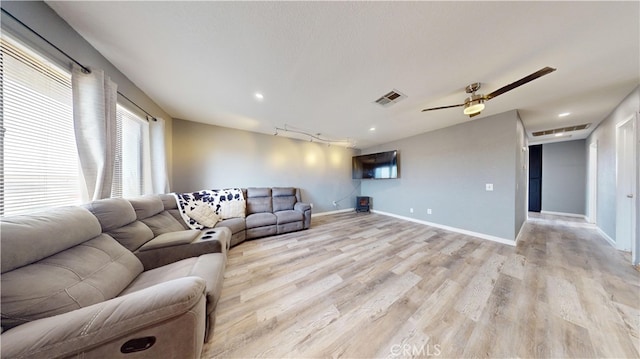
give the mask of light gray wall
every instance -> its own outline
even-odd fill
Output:
[[[23,22],[85,66],[102,69],[118,86],[118,91],[122,93],[137,104],[156,117],[163,118],[166,122],[167,133],[165,139],[167,150],[167,157],[169,172],[171,167],[171,138],[172,118],[159,106],[105,58],[48,6],[43,1],[0,1],[1,7]],[[71,66],[71,62],[57,51],[10,18],[2,14],[2,29],[26,42],[31,46],[48,55],[55,61],[63,66]],[[119,97],[119,101],[124,105],[132,107],[127,101]],[[171,172],[168,178],[171,182]],[[141,67],[146,65],[140,63]]]
[[[174,183],[173,192],[190,192],[203,189],[211,189],[233,187],[262,187],[292,186],[302,188],[302,201],[314,203],[313,213],[325,212],[354,207],[355,199],[359,192],[359,181],[351,179],[351,160],[356,151],[352,149],[270,135],[261,134],[177,119],[173,121],[173,163]],[[336,208],[331,202],[341,200]]]
[[[572,141],[542,144],[542,211],[584,215],[586,210],[585,204],[586,182],[586,171],[587,155],[585,149],[585,139]]]
[[[363,150],[363,154],[397,149],[399,154],[399,166],[400,178],[385,180],[362,180],[361,194],[372,197],[372,209],[507,239],[514,240],[516,235],[516,203],[523,207],[522,179],[516,180],[516,167],[521,165],[516,158],[516,152],[519,156],[522,142],[517,140],[518,115],[515,110],[403,139]],[[494,192],[485,191],[486,183],[493,183]],[[518,213],[518,222],[523,221],[522,207]],[[432,215],[427,214],[427,208],[432,208]],[[516,182],[519,187],[516,201]],[[411,214],[409,208],[415,209]]]
[[[640,111],[640,87],[636,87],[607,117],[592,133],[586,140],[585,151],[587,155],[589,147],[592,143],[597,143],[598,152],[597,167],[597,200],[596,223],[598,227],[612,239],[615,241],[616,227],[616,126],[618,123],[627,119]],[[638,232],[637,239],[640,240],[640,232]]]

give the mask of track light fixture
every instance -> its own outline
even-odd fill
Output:
[[[321,133],[315,133],[315,134],[299,129],[293,127],[286,124],[285,123],[284,127],[275,127],[275,131],[274,136],[278,136],[279,131],[296,133],[307,137],[310,142],[315,142],[327,144],[329,146],[332,144],[343,144],[350,148],[355,148],[355,143],[350,139],[331,139],[323,137]]]

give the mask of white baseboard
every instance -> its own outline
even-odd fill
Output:
[[[614,240],[601,229],[601,228],[597,226],[594,228],[596,228],[599,234],[603,237],[616,249],[618,249]]]
[[[545,211],[544,210],[539,212],[542,214],[545,214],[561,216],[572,217],[584,219],[586,221],[588,220],[587,216],[582,214],[578,214],[561,212]]]
[[[527,214],[527,219],[522,223],[515,240],[515,242],[516,246],[518,242],[523,234],[524,231],[523,230],[528,220],[528,216]]]
[[[331,211],[316,213],[312,213],[311,217],[317,217],[335,214],[342,213],[351,212],[355,211],[355,208],[346,208],[348,209],[343,209],[339,210]]]
[[[463,234],[480,238],[508,245],[515,246],[516,242],[515,241],[499,237],[485,234],[477,232],[470,231],[458,228],[420,220],[408,217],[398,215],[377,210],[371,210],[371,212],[401,219],[425,225],[442,229]]]

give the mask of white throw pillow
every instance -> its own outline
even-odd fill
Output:
[[[245,218],[245,201],[233,200],[235,201],[223,201],[220,203],[221,207],[219,211],[220,211],[220,216],[222,219],[235,218]]]
[[[215,226],[218,221],[220,221],[220,217],[216,213],[210,206],[205,204],[197,205],[194,210],[187,211],[187,215],[202,225],[206,226],[211,228]]]

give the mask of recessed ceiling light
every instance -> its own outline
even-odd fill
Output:
[[[372,127],[368,130],[372,132],[376,130],[376,128],[374,127]]]
[[[564,134],[564,132],[558,132],[560,133],[556,133],[555,136],[556,137],[562,137]]]
[[[566,113],[561,113],[557,116],[560,117],[565,117],[570,115],[572,113],[568,112],[564,112]]]
[[[259,93],[255,93],[255,95],[256,99],[261,100],[265,99],[264,98],[263,94]]]

